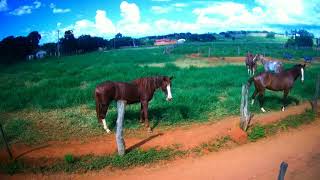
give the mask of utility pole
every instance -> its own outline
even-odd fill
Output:
[[[57,29],[58,34],[57,47],[58,58],[60,58],[60,49],[59,36],[60,31],[58,30]]]

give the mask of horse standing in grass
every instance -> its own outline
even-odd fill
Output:
[[[257,61],[260,61],[263,66],[264,66],[264,70],[267,72],[270,72],[279,73],[283,71],[283,63],[279,61],[269,60],[262,55],[258,54],[257,57]]]
[[[254,100],[257,94],[259,94],[259,101],[260,107],[262,112],[266,112],[264,108],[263,107],[263,98],[265,90],[266,89],[268,89],[274,91],[282,91],[284,92],[283,97],[283,102],[282,111],[284,111],[287,104],[287,97],[289,92],[293,86],[295,80],[300,76],[301,76],[301,80],[303,83],[304,79],[304,71],[305,65],[298,64],[296,65],[295,65],[291,68],[286,70],[279,73],[264,72],[254,77],[251,77],[248,81],[248,87],[250,87],[251,83],[254,82],[255,88],[255,90],[251,98],[252,98],[252,105],[254,102]]]
[[[145,121],[145,125],[149,132],[151,132],[151,129],[149,125],[148,114],[148,104],[150,100],[151,100],[153,96],[155,91],[160,88],[166,95],[166,101],[172,101],[171,87],[171,83],[172,77],[162,76],[157,76],[155,77],[149,77],[137,79],[129,83],[123,82],[114,82],[108,81],[101,84],[96,87],[95,92],[96,109],[97,117],[100,123],[102,122],[105,130],[110,134],[110,131],[106,124],[105,119],[110,102],[114,100],[118,101],[119,100],[124,100],[128,104],[141,103],[140,118],[140,123]]]
[[[249,76],[254,75],[255,72],[257,68],[257,64],[256,62],[257,54],[256,56],[252,56],[254,55],[250,53],[247,53],[245,61],[246,67],[247,67],[248,73]]]

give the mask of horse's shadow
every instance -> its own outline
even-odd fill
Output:
[[[182,118],[182,119],[186,119],[190,118],[189,111],[190,113],[190,108],[184,105],[172,105],[164,107],[151,108],[148,110],[149,120],[151,125],[151,129],[152,129],[156,128],[159,124],[161,120],[168,119],[170,118],[170,113],[175,112],[179,113]],[[138,110],[133,110],[129,109],[131,110],[126,110],[124,119],[126,124],[134,124],[139,123],[140,113],[140,109]],[[116,127],[117,112],[112,118],[111,116],[112,121],[109,126],[113,129]]]
[[[264,96],[264,102],[267,102],[269,104],[281,104],[281,107],[283,102],[283,97],[282,97],[271,95],[267,96]],[[300,103],[300,102],[297,98],[290,96],[288,96],[287,99],[287,105],[289,105],[295,103],[297,105],[301,104]]]
[[[140,147],[141,146],[155,138],[159,136],[162,136],[163,134],[164,133],[160,133],[153,135],[133,145],[126,149],[126,153],[128,153],[133,150]]]

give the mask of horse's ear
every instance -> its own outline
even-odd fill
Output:
[[[171,76],[170,79],[171,81],[173,78],[173,76]]]

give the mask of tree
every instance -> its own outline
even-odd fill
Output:
[[[63,53],[67,54],[71,54],[76,52],[77,48],[77,42],[76,38],[75,38],[72,30],[67,30],[66,32],[65,30],[64,37],[61,41],[62,49]]]
[[[290,31],[295,34],[290,38],[288,40],[285,45],[287,47],[294,47],[292,46],[301,47],[312,47],[313,45],[313,39],[314,35],[305,30],[298,30],[300,31],[292,30],[294,31]]]
[[[32,51],[34,52],[39,48],[39,44],[41,37],[41,35],[36,31],[34,31],[30,33],[29,34],[27,37],[31,47]]]
[[[266,36],[266,38],[274,39],[275,37],[275,33],[273,32],[268,32]]]

